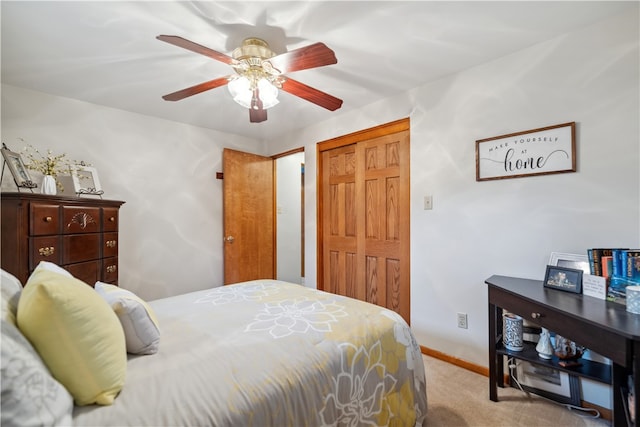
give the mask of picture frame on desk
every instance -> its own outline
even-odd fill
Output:
[[[513,387],[520,387],[525,391],[550,399],[563,404],[568,404],[578,406],[580,405],[580,385],[578,376],[569,374],[545,365],[532,363],[522,360],[516,360],[516,367],[512,372],[510,379],[510,385]]]
[[[548,265],[547,264],[544,282],[544,287],[578,294],[582,293],[582,285],[583,271],[578,269]]]
[[[591,274],[589,260],[587,255],[575,254],[570,253],[552,252],[549,260],[548,265],[571,268],[582,270],[584,274]]]

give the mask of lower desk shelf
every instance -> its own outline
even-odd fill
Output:
[[[522,351],[512,351],[505,348],[500,340],[496,347],[497,353],[505,356],[512,357],[556,369],[560,371],[586,378],[610,385],[612,382],[612,373],[610,365],[585,359],[579,359],[580,366],[563,367],[558,364],[560,360],[557,356],[553,356],[551,360],[540,358],[535,348],[536,344],[527,342],[524,343],[524,347]]]

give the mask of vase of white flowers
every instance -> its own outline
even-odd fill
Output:
[[[41,189],[41,193],[46,194],[53,195],[57,194],[57,190],[64,191],[63,187],[56,177],[63,174],[69,174],[71,166],[81,163],[77,161],[71,161],[67,158],[65,153],[57,155],[53,154],[52,150],[47,150],[46,155],[41,154],[39,150],[31,145],[27,145],[24,149],[23,152],[27,160],[25,164],[27,168],[41,173],[43,177]]]

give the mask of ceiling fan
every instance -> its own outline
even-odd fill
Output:
[[[226,85],[237,103],[249,109],[250,122],[257,123],[267,120],[267,109],[278,103],[277,94],[280,89],[332,111],[341,107],[343,101],[333,96],[285,76],[285,73],[324,66],[337,63],[336,54],[323,43],[317,43],[278,55],[273,52],[264,40],[253,37],[245,39],[240,47],[235,49],[230,56],[216,51],[178,36],[168,35],[158,35],[157,39],[209,57],[232,66],[236,73],[208,81],[162,96],[166,101],[177,101],[202,92]]]

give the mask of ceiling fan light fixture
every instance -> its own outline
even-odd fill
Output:
[[[269,47],[268,43],[261,39],[254,37],[243,39],[242,45],[234,50],[231,55],[234,59],[239,60],[245,59],[250,61],[257,59],[257,63],[251,65],[260,65],[260,62],[264,59],[272,58],[275,54]]]
[[[235,102],[246,108],[250,108],[251,104],[252,92],[250,88],[250,83],[248,78],[244,77],[238,77],[229,81],[228,85],[228,89]]]
[[[263,78],[258,81],[259,96],[263,104],[263,108],[266,109],[274,106],[279,103],[278,96],[278,90],[267,78]]]
[[[249,109],[254,107],[255,103],[253,100],[254,88],[258,89],[259,98],[262,102],[262,108],[267,109],[274,106],[279,103],[278,96],[278,89],[267,79],[263,77],[253,82],[246,76],[238,76],[230,81],[227,86],[229,91],[235,102],[244,107]]]

